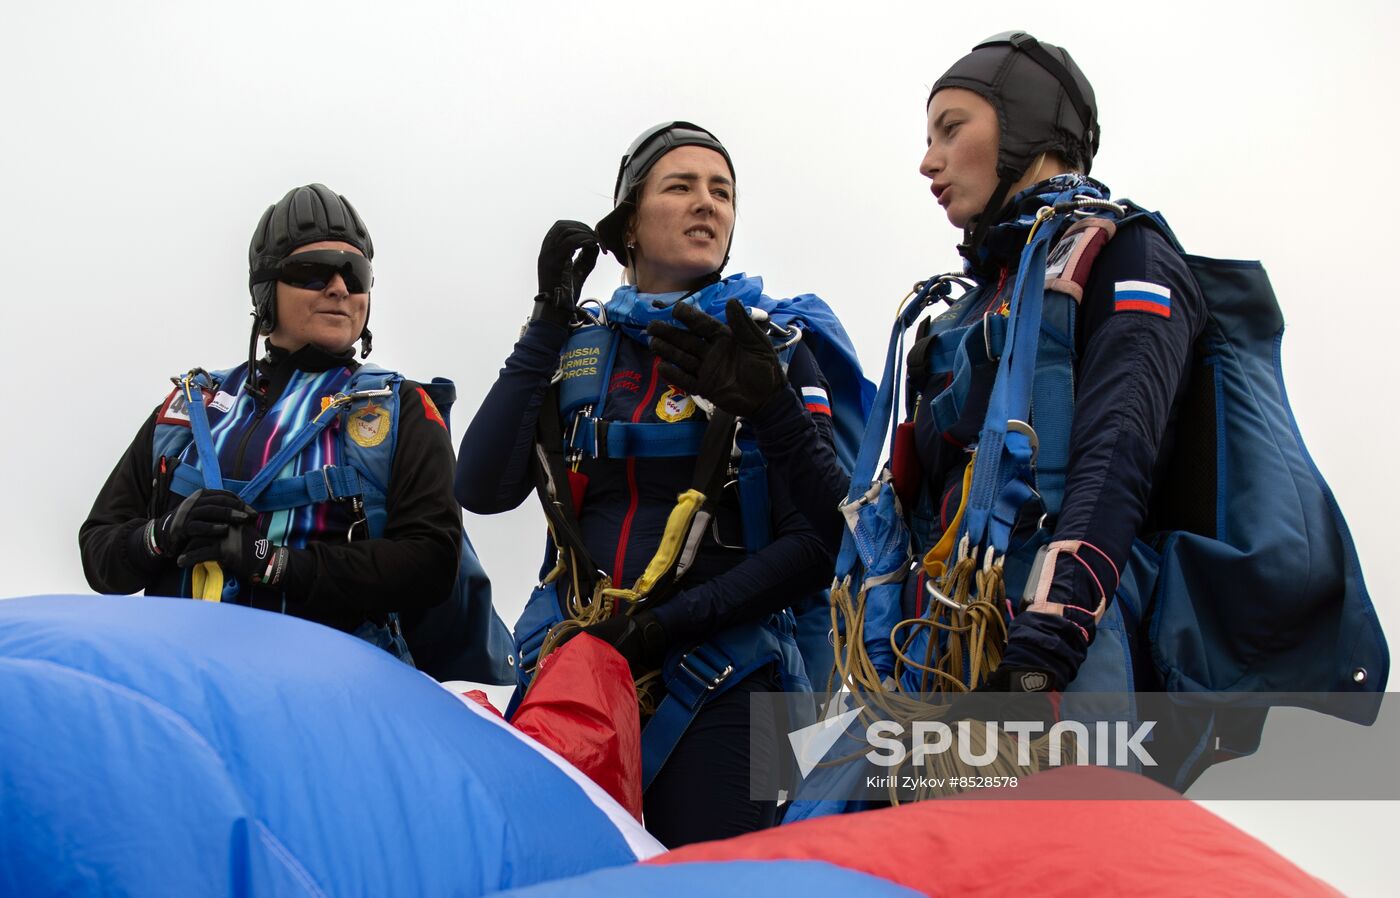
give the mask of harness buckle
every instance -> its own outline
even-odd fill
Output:
[[[1027,422],[1016,419],[1012,419],[1007,422],[1006,432],[1014,432],[1026,437],[1030,444],[1031,450],[1031,459],[1030,464],[1034,469],[1038,456],[1038,436],[1035,431]]]
[[[328,501],[341,501],[341,497],[336,496],[329,477],[328,471],[331,466],[327,464],[320,469],[327,495]]]
[[[332,466],[328,464],[321,467],[320,471],[327,494],[327,500],[349,504],[352,517],[352,521],[347,529],[346,536],[347,543],[354,541],[356,528],[365,527],[364,536],[368,537],[368,522],[362,497],[358,495],[344,496],[337,496],[332,485],[329,473]]]
[[[725,667],[712,676],[707,677],[704,671],[691,667],[692,652],[688,652],[679,659],[678,670],[683,671],[693,679],[696,684],[708,692],[712,692],[725,682],[734,671],[733,665],[726,663]]]
[[[722,538],[719,527],[719,514],[717,513],[711,516],[709,527],[711,537],[719,547],[731,550],[746,550],[746,545],[733,545],[725,543]],[[730,479],[720,488],[720,494],[716,499],[715,505],[718,506],[725,490],[738,486],[739,482],[737,479]]]
[[[982,320],[984,347],[986,357],[989,362],[1000,360],[1000,356],[994,356],[992,352],[989,330],[989,319],[992,314],[992,309],[988,308],[984,313]]]

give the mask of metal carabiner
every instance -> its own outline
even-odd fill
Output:
[[[353,542],[355,529],[361,526],[365,527],[364,534],[367,538],[369,534],[367,517],[364,512],[364,504],[360,496],[353,496],[348,498],[352,514],[355,518],[347,529],[346,539],[348,543]]]
[[[1081,195],[1077,195],[1073,200],[1058,204],[1055,211],[1068,211],[1080,217],[1088,217],[1094,215],[1098,211],[1110,211],[1120,218],[1127,215],[1127,209],[1124,205],[1107,200]]]
[[[967,611],[970,606],[958,602],[945,594],[936,587],[934,580],[930,578],[925,580],[925,590],[935,601],[955,611],[963,612]]]
[[[606,310],[601,301],[595,298],[582,299],[576,304],[575,309],[583,319],[597,326],[607,326]],[[596,313],[590,310],[589,304],[596,305],[597,309]]]
[[[746,311],[752,321],[765,328],[770,335],[776,333],[783,342],[774,346],[775,351],[781,351],[794,345],[802,339],[802,331],[798,326],[786,327],[773,322],[767,311],[757,307],[748,307]]]

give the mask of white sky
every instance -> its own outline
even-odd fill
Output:
[[[1377,193],[1394,172],[1400,129],[1389,111],[1400,74],[1394,37],[1400,17],[1393,3],[982,3],[910,2],[870,4],[774,3],[163,3],[9,3],[0,35],[0,240],[10,380],[3,472],[8,509],[0,520],[0,595],[85,591],[75,535],[98,487],[175,372],[236,364],[247,348],[246,246],[259,214],[292,186],[320,180],[352,199],[376,241],[375,360],[421,379],[443,374],[459,383],[453,433],[459,438],[529,312],[539,240],[556,217],[594,221],[608,210],[618,157],[638,131],[658,121],[685,117],[717,132],[736,160],[740,211],[731,269],[764,275],[771,296],[818,292],[841,314],[869,369],[879,364],[894,307],[914,280],[956,266],[956,238],[918,174],[928,85],[981,37],[1016,27],[1068,47],[1096,87],[1105,139],[1093,173],[1121,194],[1164,211],[1189,251],[1265,261],[1289,323],[1283,358],[1294,409],[1311,450],[1348,516],[1383,624],[1400,622],[1389,522],[1400,496],[1382,453],[1399,439],[1388,352],[1370,341],[1398,320],[1385,271],[1359,276],[1359,265],[1394,259]],[[1383,860],[1382,820],[1394,823],[1393,804],[1260,803],[1217,808],[1351,894],[1380,894],[1391,865]],[[511,515],[466,521],[511,623],[535,578],[543,539],[540,514],[530,502]],[[586,293],[607,297],[619,272],[604,259]]]

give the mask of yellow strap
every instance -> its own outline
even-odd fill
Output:
[[[927,576],[936,579],[943,576],[947,568],[947,561],[953,551],[968,502],[976,456],[975,450],[964,471],[960,502],[954,517],[943,533],[939,541],[924,557],[923,566]]]
[[[690,489],[678,496],[677,504],[671,511],[657,551],[630,591],[639,596],[646,596],[660,579],[674,567],[687,539],[693,519],[705,501],[705,495],[696,490]]]
[[[192,571],[191,581],[193,597],[200,600],[215,602],[220,602],[224,583],[224,576],[221,568],[217,562],[207,561],[199,563]]]

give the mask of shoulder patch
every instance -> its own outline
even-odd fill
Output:
[[[447,429],[447,425],[440,412],[431,398],[430,398],[425,389],[420,386],[416,389],[423,403],[426,418],[431,421],[435,422]]]
[[[1171,318],[1171,292],[1168,287],[1144,281],[1115,281],[1114,288],[1114,312],[1136,311],[1145,312],[1167,318]]]
[[[188,403],[184,391],[177,387],[170,392],[157,414],[156,423],[191,427]],[[212,398],[209,393],[201,391],[205,406],[209,405]]]
[[[383,407],[371,403],[350,414],[347,424],[348,433],[352,440],[361,447],[370,448],[380,445],[387,437],[391,428],[389,411]]]
[[[805,408],[809,413],[818,414],[823,414],[830,417],[832,413],[829,398],[827,392],[819,386],[805,386],[800,389]]]
[[[1095,259],[1102,249],[1116,233],[1116,225],[1112,220],[1104,218],[1088,218],[1075,223],[1058,241],[1047,258],[1045,288],[1067,294],[1077,303],[1081,302]]]

